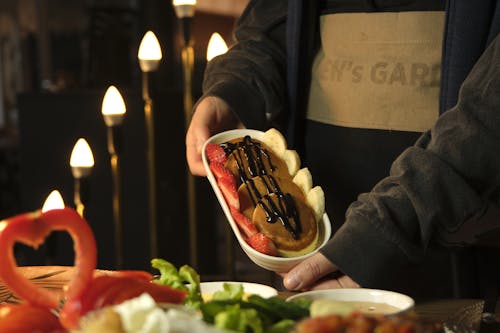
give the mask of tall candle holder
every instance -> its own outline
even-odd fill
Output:
[[[226,224],[226,244],[227,248],[226,252],[226,266],[228,270],[228,274],[230,279],[235,279],[236,277],[235,257],[234,244],[234,234],[229,224]],[[207,48],[206,57],[207,62],[209,62],[214,58],[218,56],[227,52],[228,48],[226,43],[220,34],[215,31],[211,36],[209,40]]]
[[[144,108],[146,131],[148,171],[149,205],[149,214],[150,254],[152,258],[158,257],[157,206],[156,172],[155,139],[155,131],[153,107],[153,103],[150,96],[149,87],[148,73],[152,72],[157,70],[162,57],[161,49],[158,40],[152,31],[148,31],[144,36],[140,44],[138,52],[138,58],[142,74],[142,95],[144,102]]]
[[[194,53],[192,36],[191,31],[192,20],[194,16],[196,0],[173,0],[173,4],[177,18],[178,17],[182,33],[182,49],[181,58],[182,62],[184,85],[183,94],[185,129],[186,133],[192,117],[192,109],[194,104],[192,90],[192,79],[194,68]],[[190,263],[193,267],[197,267],[198,261],[197,233],[196,200],[196,194],[195,179],[186,166],[187,198],[189,232],[190,254]]]
[[[84,138],[80,138],[76,143],[71,153],[70,162],[71,169],[74,180],[74,204],[79,215],[84,218],[85,205],[88,201],[89,195],[88,182],[88,178],[92,171],[94,164],[94,160],[92,152],[88,143]]]
[[[115,245],[116,265],[119,270],[123,265],[123,244],[122,221],[121,194],[121,180],[120,161],[119,156],[121,152],[121,127],[126,109],[124,101],[118,89],[114,86],[110,86],[107,90],[103,99],[101,111],[107,128],[107,145],[110,156],[110,163],[112,175],[113,187],[113,195],[112,199],[115,241]]]

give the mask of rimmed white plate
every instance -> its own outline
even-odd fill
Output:
[[[390,311],[382,311],[387,315],[391,315],[401,313],[409,310],[413,308],[415,303],[413,299],[406,295],[392,291],[363,288],[345,288],[343,289],[337,289],[315,290],[296,294],[287,298],[287,301],[291,301],[300,298],[305,298],[313,301],[318,300],[328,300],[338,302],[367,302],[375,304],[388,305],[393,309]],[[372,310],[378,312],[376,307]]]
[[[209,162],[205,150],[207,144],[212,143],[220,144],[234,139],[248,135],[258,140],[262,139],[264,132],[250,129],[237,129],[220,133],[211,137],[204,145],[202,153],[203,162],[207,173],[207,177],[216,195],[230,225],[240,245],[249,258],[257,265],[265,269],[276,272],[286,272],[299,263],[319,251],[327,242],[331,235],[331,224],[328,215],[325,213],[319,225],[320,236],[320,244],[315,250],[305,255],[289,258],[271,256],[259,252],[252,248],[244,239],[239,229],[230,212],[229,207],[224,198],[218,186],[215,178],[209,167]]]
[[[224,284],[238,284],[242,285],[245,295],[252,295],[250,294],[258,295],[265,298],[273,297],[278,295],[278,291],[274,288],[270,286],[262,284],[248,282],[230,281],[213,281],[209,282],[201,282],[200,285],[201,292],[204,298],[206,297],[210,298],[214,293],[218,291],[222,291]]]

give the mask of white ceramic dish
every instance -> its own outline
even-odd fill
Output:
[[[317,290],[300,293],[287,298],[287,302],[299,298],[305,298],[313,301],[322,299],[327,300],[343,302],[365,302],[386,304],[398,309],[391,313],[385,313],[389,315],[400,313],[410,310],[414,307],[414,300],[409,296],[399,293],[391,291],[374,289],[360,288],[347,288],[343,289],[335,289]]]
[[[257,251],[251,247],[244,239],[239,229],[230,212],[228,204],[225,201],[214,176],[210,169],[208,160],[205,152],[205,148],[208,143],[213,143],[220,144],[239,137],[243,137],[249,134],[252,138],[259,139],[263,137],[263,132],[255,130],[245,129],[237,129],[220,133],[211,137],[205,144],[203,148],[202,155],[203,162],[207,173],[207,177],[216,195],[230,225],[240,245],[249,258],[257,265],[265,269],[276,272],[286,272],[302,261],[311,256],[324,246],[331,236],[331,226],[329,218],[325,212],[320,225],[320,244],[317,249],[305,255],[291,258],[277,257],[264,254]]]
[[[230,281],[215,281],[211,282],[201,282],[200,285],[201,292],[204,297],[207,295],[211,295],[216,292],[223,290],[223,286],[225,283],[230,284],[241,284],[246,295],[254,294],[266,298],[272,297],[278,295],[278,291],[274,288],[266,285],[255,283],[246,282]]]

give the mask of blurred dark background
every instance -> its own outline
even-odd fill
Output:
[[[127,108],[122,128],[123,148],[121,155],[124,264],[125,269],[150,269],[147,169],[144,113],[141,92],[141,74],[137,58],[138,45],[146,31],[152,30],[159,40],[163,55],[159,69],[150,75],[150,89],[154,105],[157,182],[159,256],[179,265],[191,263],[186,193],[186,164],[185,157],[182,65],[180,60],[181,40],[178,22],[171,2],[167,0],[1,0],[0,5],[0,218],[39,209],[51,190],[59,190],[67,206],[73,206],[74,181],[69,164],[70,153],[79,137],[86,138],[92,150],[96,164],[88,180],[88,199],[85,215],[93,229],[98,243],[98,267],[105,269],[116,268],[112,205],[112,180],[106,141],[106,128],[101,113],[102,98],[109,84],[117,86],[124,98]],[[250,263],[228,231],[225,219],[207,180],[196,177],[197,205],[197,234],[196,267],[206,280],[219,278],[257,280],[269,279],[270,275]],[[192,26],[195,55],[193,86],[194,99],[199,98],[209,38],[213,32],[219,32],[230,47],[232,43],[232,28],[248,0],[198,0]],[[66,234],[54,233],[37,252],[20,244],[16,250],[19,265],[73,265],[72,242]]]

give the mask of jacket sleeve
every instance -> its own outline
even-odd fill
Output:
[[[265,129],[268,120],[283,114],[286,95],[286,53],[285,49],[287,1],[283,0],[251,0],[237,23],[234,33],[236,42],[226,54],[217,57],[208,63],[205,73],[203,85],[203,96],[215,95],[224,99],[247,127],[258,129]]]
[[[389,176],[381,181],[369,193],[363,194],[349,207],[344,224],[325,247],[321,251],[346,274],[365,287],[376,287],[383,285],[388,276],[408,263],[421,261],[427,249],[438,239],[447,246],[476,243],[478,237],[500,226],[500,220],[492,223],[482,223],[480,219],[489,202],[499,202],[500,170],[500,36],[497,36],[480,58],[462,85],[456,106],[444,113],[430,130],[422,135],[415,145],[404,151],[392,165]]]

